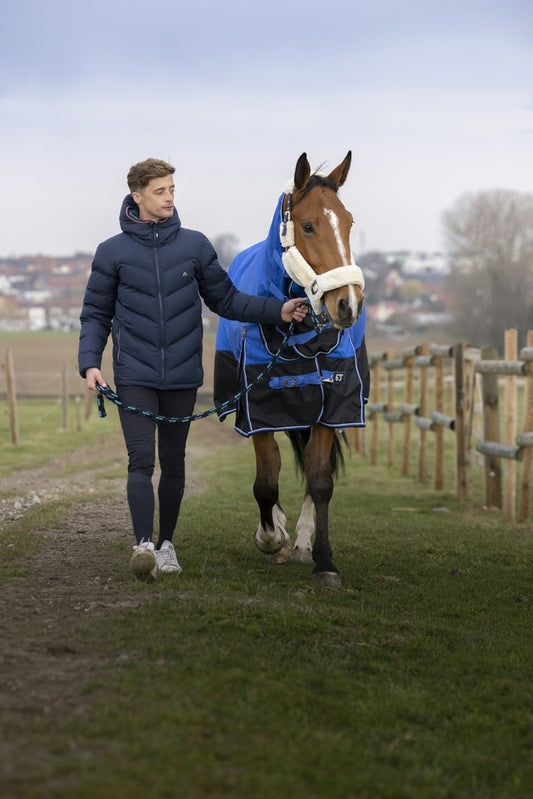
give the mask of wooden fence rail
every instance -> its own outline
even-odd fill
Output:
[[[456,491],[459,498],[469,498],[471,490],[471,470],[476,458],[482,457],[485,475],[485,505],[502,509],[506,521],[526,521],[530,516],[531,494],[531,465],[533,454],[533,331],[528,332],[527,345],[517,354],[517,331],[506,331],[503,360],[492,349],[481,350],[461,343],[454,345],[423,344],[403,350],[399,355],[392,352],[378,352],[370,355],[371,393],[367,414],[370,442],[370,464],[377,466],[381,451],[380,442],[385,424],[385,457],[387,466],[394,466],[397,453],[396,429],[402,428],[400,475],[408,477],[413,449],[413,430],[417,430],[416,455],[417,480],[425,483],[428,478],[428,436],[433,436],[434,467],[434,489],[443,490],[445,479],[445,458],[444,435],[454,434]],[[477,405],[482,418],[482,432],[474,446],[473,424]],[[522,423],[519,430],[518,411],[518,379],[524,387]],[[517,492],[517,464],[520,464],[520,484]],[[499,398],[503,382],[503,410]],[[482,403],[475,403],[478,395],[482,397]]]
[[[371,393],[367,407],[368,430],[352,430],[349,435],[356,449],[366,455],[368,439],[370,464],[376,467],[384,451],[387,466],[394,467],[400,451],[400,475],[408,477],[415,465],[416,479],[427,483],[430,472],[429,455],[433,453],[434,488],[441,491],[453,475],[457,497],[470,497],[473,464],[480,460],[484,468],[484,499],[486,506],[502,509],[505,520],[525,522],[531,513],[531,471],[533,455],[533,330],[528,333],[526,346],[517,353],[517,332],[506,331],[503,360],[491,349],[480,350],[462,343],[452,345],[422,344],[404,349],[399,355],[392,352],[377,352],[370,355]],[[15,371],[12,353],[7,351],[4,364],[11,442],[16,445],[19,441]],[[55,374],[46,373],[54,382],[62,409],[62,424],[65,429],[69,424],[69,399],[76,394],[68,386],[73,374],[64,360]],[[445,445],[447,436],[454,441],[454,467],[450,468]],[[79,390],[76,406],[77,428],[81,428],[83,390]],[[519,425],[519,386],[523,391],[523,419]],[[481,432],[473,433],[476,413],[482,418]],[[90,393],[86,392],[85,416],[89,415],[94,403],[87,400]],[[401,430],[401,444],[397,439]]]
[[[519,359],[517,359],[517,340],[516,331],[512,330],[505,333],[505,361],[483,357],[476,365],[476,372],[481,375],[485,423],[484,427],[485,439],[477,443],[476,450],[485,456],[485,501],[488,506],[502,507],[505,520],[514,521],[516,517],[517,463],[521,461],[521,475],[518,505],[518,521],[527,521],[530,511],[530,481],[533,438],[533,330],[528,333],[527,346],[521,350]],[[518,432],[517,376],[525,377],[524,406],[522,431]],[[498,376],[504,378],[504,441],[500,441]],[[502,489],[500,459],[503,459],[503,498]]]
[[[20,443],[17,401],[17,385],[15,364],[12,352],[9,348],[6,352],[3,367],[5,373],[6,395],[8,407],[11,444],[16,445]],[[71,378],[71,374],[67,360],[62,360],[59,371],[52,371],[48,370],[42,373],[47,378],[47,382],[54,386],[56,395],[61,404],[62,429],[68,429],[70,424],[69,413],[70,399],[72,395],[69,384]],[[85,388],[81,388],[81,378],[77,377],[80,384],[80,393],[75,395],[76,403],[76,421],[77,429],[81,428],[81,421],[79,407],[81,403],[81,395]],[[87,406],[86,417],[89,412],[89,406]],[[38,375],[41,373],[32,373]]]
[[[399,358],[388,353],[383,352],[370,355],[371,381],[371,400],[367,407],[367,418],[370,422],[371,446],[371,464],[377,466],[379,454],[380,427],[379,420],[380,416],[387,424],[387,465],[394,465],[396,445],[394,426],[402,424],[401,471],[402,476],[408,476],[410,469],[410,458],[412,447],[412,430],[418,428],[417,468],[418,480],[426,482],[428,472],[427,455],[428,431],[435,434],[435,487],[440,490],[444,484],[444,450],[443,441],[444,429],[455,429],[455,418],[444,412],[451,411],[451,369],[453,348],[436,345],[429,346],[424,344],[417,347],[404,350]],[[429,404],[430,369],[433,369],[432,393],[435,407],[430,411]],[[382,381],[382,370],[386,376],[386,401],[380,401],[383,390]],[[396,403],[395,396],[398,386],[403,386],[402,402]],[[415,383],[418,390],[415,402]]]

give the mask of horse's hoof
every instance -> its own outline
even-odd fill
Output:
[[[342,585],[341,579],[339,573],[335,572],[313,572],[312,577],[314,581],[318,583],[324,587],[331,589],[340,589]]]
[[[291,559],[300,562],[305,563],[309,563],[313,562],[311,549],[302,549],[296,546],[292,551]]]
[[[269,555],[275,555],[283,548],[286,542],[283,533],[279,530],[274,531],[270,530],[268,534],[260,528],[259,528],[254,535],[254,542],[257,548],[263,553]]]
[[[284,545],[276,554],[268,555],[267,558],[269,562],[275,565],[286,563],[291,560],[291,556],[292,552],[290,545]]]

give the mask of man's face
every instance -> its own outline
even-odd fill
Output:
[[[132,192],[132,196],[139,208],[140,219],[144,221],[149,221],[160,222],[171,217],[173,213],[174,205],[174,194],[175,188],[172,174],[167,176],[150,180],[147,186],[139,192]]]

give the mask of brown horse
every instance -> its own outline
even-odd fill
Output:
[[[347,178],[351,161],[351,152],[329,175],[312,173],[305,152],[297,161],[292,184],[286,188],[281,204],[280,236],[285,285],[304,289],[313,311],[307,317],[327,319],[323,327],[309,331],[311,352],[301,369],[291,355],[280,362],[281,378],[272,378],[268,387],[262,389],[261,422],[245,429],[239,420],[235,428],[244,435],[252,435],[256,461],[256,473],[253,489],[261,519],[254,538],[257,547],[277,564],[292,559],[315,562],[313,577],[329,587],[340,587],[339,571],[333,562],[328,527],[329,505],[333,492],[334,476],[342,458],[339,428],[364,425],[363,405],[369,393],[364,331],[352,347],[349,329],[354,330],[363,308],[363,280],[361,270],[354,263],[349,240],[353,219],[336,194]],[[293,548],[286,528],[286,518],[279,501],[280,450],[275,439],[275,430],[288,432],[298,462],[305,476],[305,495],[296,528],[296,538]],[[287,423],[277,421],[277,406],[284,391],[292,408]],[[323,406],[307,420],[306,412],[319,396]],[[249,379],[241,365],[248,359],[239,354],[241,389]],[[215,398],[217,394],[217,376],[225,366],[221,360],[215,370]],[[250,405],[244,412],[242,402],[237,416],[251,418]],[[348,404],[340,417],[335,406],[339,400]],[[344,348],[339,356],[339,342],[343,342]],[[273,418],[265,423],[270,411]],[[306,319],[308,332],[311,322]]]

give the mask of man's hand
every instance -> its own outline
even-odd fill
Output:
[[[281,316],[284,322],[290,323],[292,321],[297,323],[303,321],[308,311],[306,300],[299,298],[295,298],[284,303],[281,310]]]
[[[97,393],[97,384],[101,385],[105,387],[107,384],[98,368],[93,367],[86,369],[87,388]]]

